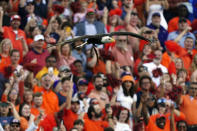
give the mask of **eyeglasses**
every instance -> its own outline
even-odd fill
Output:
[[[197,90],[197,88],[193,87],[190,87],[190,89],[195,90]]]
[[[144,85],[150,84],[150,82],[142,82],[143,86]]]
[[[56,63],[56,61],[54,60],[49,60],[46,62],[51,63]]]
[[[126,38],[125,40],[118,39],[119,42],[127,42]]]
[[[136,12],[131,12],[131,15],[137,16],[139,14]]]
[[[185,125],[182,125],[178,126],[178,128],[186,128],[186,126]]]

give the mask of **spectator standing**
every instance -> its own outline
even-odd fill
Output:
[[[49,52],[45,49],[43,49],[44,41],[44,36],[40,34],[34,37],[34,42],[32,46],[33,46],[31,50],[28,52],[24,58],[24,65],[28,67],[32,67],[32,71],[34,74],[35,76],[46,64],[45,60],[48,55],[49,57]]]
[[[15,15],[11,16],[11,26],[3,26],[2,28],[3,15],[3,11],[1,7],[0,16],[0,32],[4,33],[3,34],[4,38],[6,38],[10,39],[12,43],[13,49],[16,49],[20,51],[20,61],[22,61],[23,56],[25,56],[28,51],[28,48],[26,42],[26,35],[24,31],[20,29],[19,28],[19,27],[21,23],[20,21],[21,19],[19,15]]]

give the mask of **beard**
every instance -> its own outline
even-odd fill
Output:
[[[161,128],[159,129],[164,129],[166,123],[165,120],[159,120],[162,118],[157,118],[156,121],[157,127]]]
[[[100,118],[102,116],[102,112],[96,113],[97,112],[93,112],[95,113],[95,117],[98,118]]]
[[[97,91],[101,91],[103,86],[104,85],[96,85],[95,87]]]

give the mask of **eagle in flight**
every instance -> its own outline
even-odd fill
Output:
[[[151,42],[150,40],[138,34],[137,34],[130,32],[114,32],[110,33],[104,34],[88,35],[80,36],[76,38],[71,39],[61,42],[60,42],[54,45],[60,45],[68,43],[73,43],[77,41],[81,41],[82,40],[87,42],[85,42],[81,45],[78,46],[82,46],[86,44],[93,44],[94,47],[97,43],[97,45],[102,45],[102,44],[114,42],[114,39],[110,37],[113,37],[111,36],[123,35],[127,35],[141,39],[146,41]]]
[[[85,41],[84,43],[73,48],[81,47],[85,45],[86,44],[92,44],[93,46],[93,48],[91,48],[95,51],[97,58],[98,61],[98,54],[95,47],[97,46],[95,45],[102,45],[106,43],[110,43],[115,41],[112,37],[112,36],[125,35],[134,37],[144,40],[148,42],[150,42],[152,41],[148,39],[138,34],[137,34],[130,32],[114,32],[110,33],[102,34],[91,35],[87,35],[81,36],[71,39],[61,42],[59,42],[54,46],[61,45],[68,43],[75,43],[77,41]]]

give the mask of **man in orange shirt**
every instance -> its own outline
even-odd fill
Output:
[[[19,28],[19,27],[21,23],[21,19],[19,15],[15,15],[11,16],[11,26],[6,26],[2,27],[2,23],[3,17],[2,18],[3,12],[4,11],[0,11],[0,32],[2,32],[4,37],[5,38],[9,38],[11,41],[14,49],[16,49],[20,51],[20,57],[22,61],[23,56],[27,53],[28,49],[26,42],[26,35],[24,31],[20,29]]]
[[[72,128],[73,128],[74,121],[78,119],[79,115],[78,113],[80,108],[80,103],[78,98],[76,97],[74,97],[74,99],[73,97],[71,101],[70,98],[67,98],[68,103],[65,109],[64,108],[63,118],[64,124],[66,128],[67,131],[68,129],[68,131]],[[70,100],[70,105],[69,103]]]
[[[108,122],[106,121],[101,120],[102,112],[100,106],[97,104],[92,104],[94,105],[90,105],[90,106],[87,113],[88,117],[89,118],[85,118],[84,121],[85,125],[84,123],[84,131],[103,131],[104,129],[105,128],[109,126]]]
[[[184,43],[184,48],[179,45],[177,45],[179,44],[173,41],[169,41],[171,40],[165,42],[166,48],[170,51],[174,53],[182,59],[184,64],[184,68],[188,70],[192,62],[192,60],[195,55],[196,53],[197,55],[197,52],[194,48],[193,50],[194,42],[193,38],[189,37],[186,37]]]
[[[36,120],[39,116],[41,112],[42,114],[42,111],[45,116],[40,122],[38,126],[40,127],[38,128],[42,127],[45,130],[51,129],[56,126],[57,126],[56,123],[54,116],[54,114],[48,115],[46,115],[45,110],[42,106],[43,104],[43,98],[42,93],[38,92],[37,92],[35,93],[34,94],[33,100],[33,104],[31,108],[31,114],[33,114],[36,118]]]
[[[168,101],[164,98],[162,98],[158,100],[158,105],[159,113],[154,115],[150,116],[147,121],[148,121],[148,123],[146,127],[146,131],[170,131],[174,129],[175,131],[176,125],[174,122],[178,121],[183,120],[185,119],[185,115],[181,112],[176,109],[174,109],[174,104],[172,103],[166,102]],[[169,103],[169,105],[170,109],[167,108],[167,103]],[[167,111],[169,110],[170,112]]]
[[[43,97],[43,102],[42,106],[44,109],[46,114],[50,114],[52,115],[57,112],[59,111],[59,106],[58,102],[59,103],[57,95],[53,92],[51,88],[52,82],[52,80],[49,74],[44,74],[46,75],[43,75],[41,82],[41,87],[35,86],[34,89],[34,93],[37,92],[41,92]]]
[[[197,131],[197,115],[196,111],[197,107],[197,83],[195,82],[191,82],[189,89],[189,94],[185,95],[182,95],[179,102],[180,106],[180,111],[181,111],[185,114],[186,118],[187,119],[185,119],[188,125],[188,131]]]
[[[42,93],[38,92],[36,92],[35,94],[34,92],[33,99],[33,104],[31,108],[31,113],[36,117],[40,114],[40,110],[44,110],[42,107],[43,100]]]

